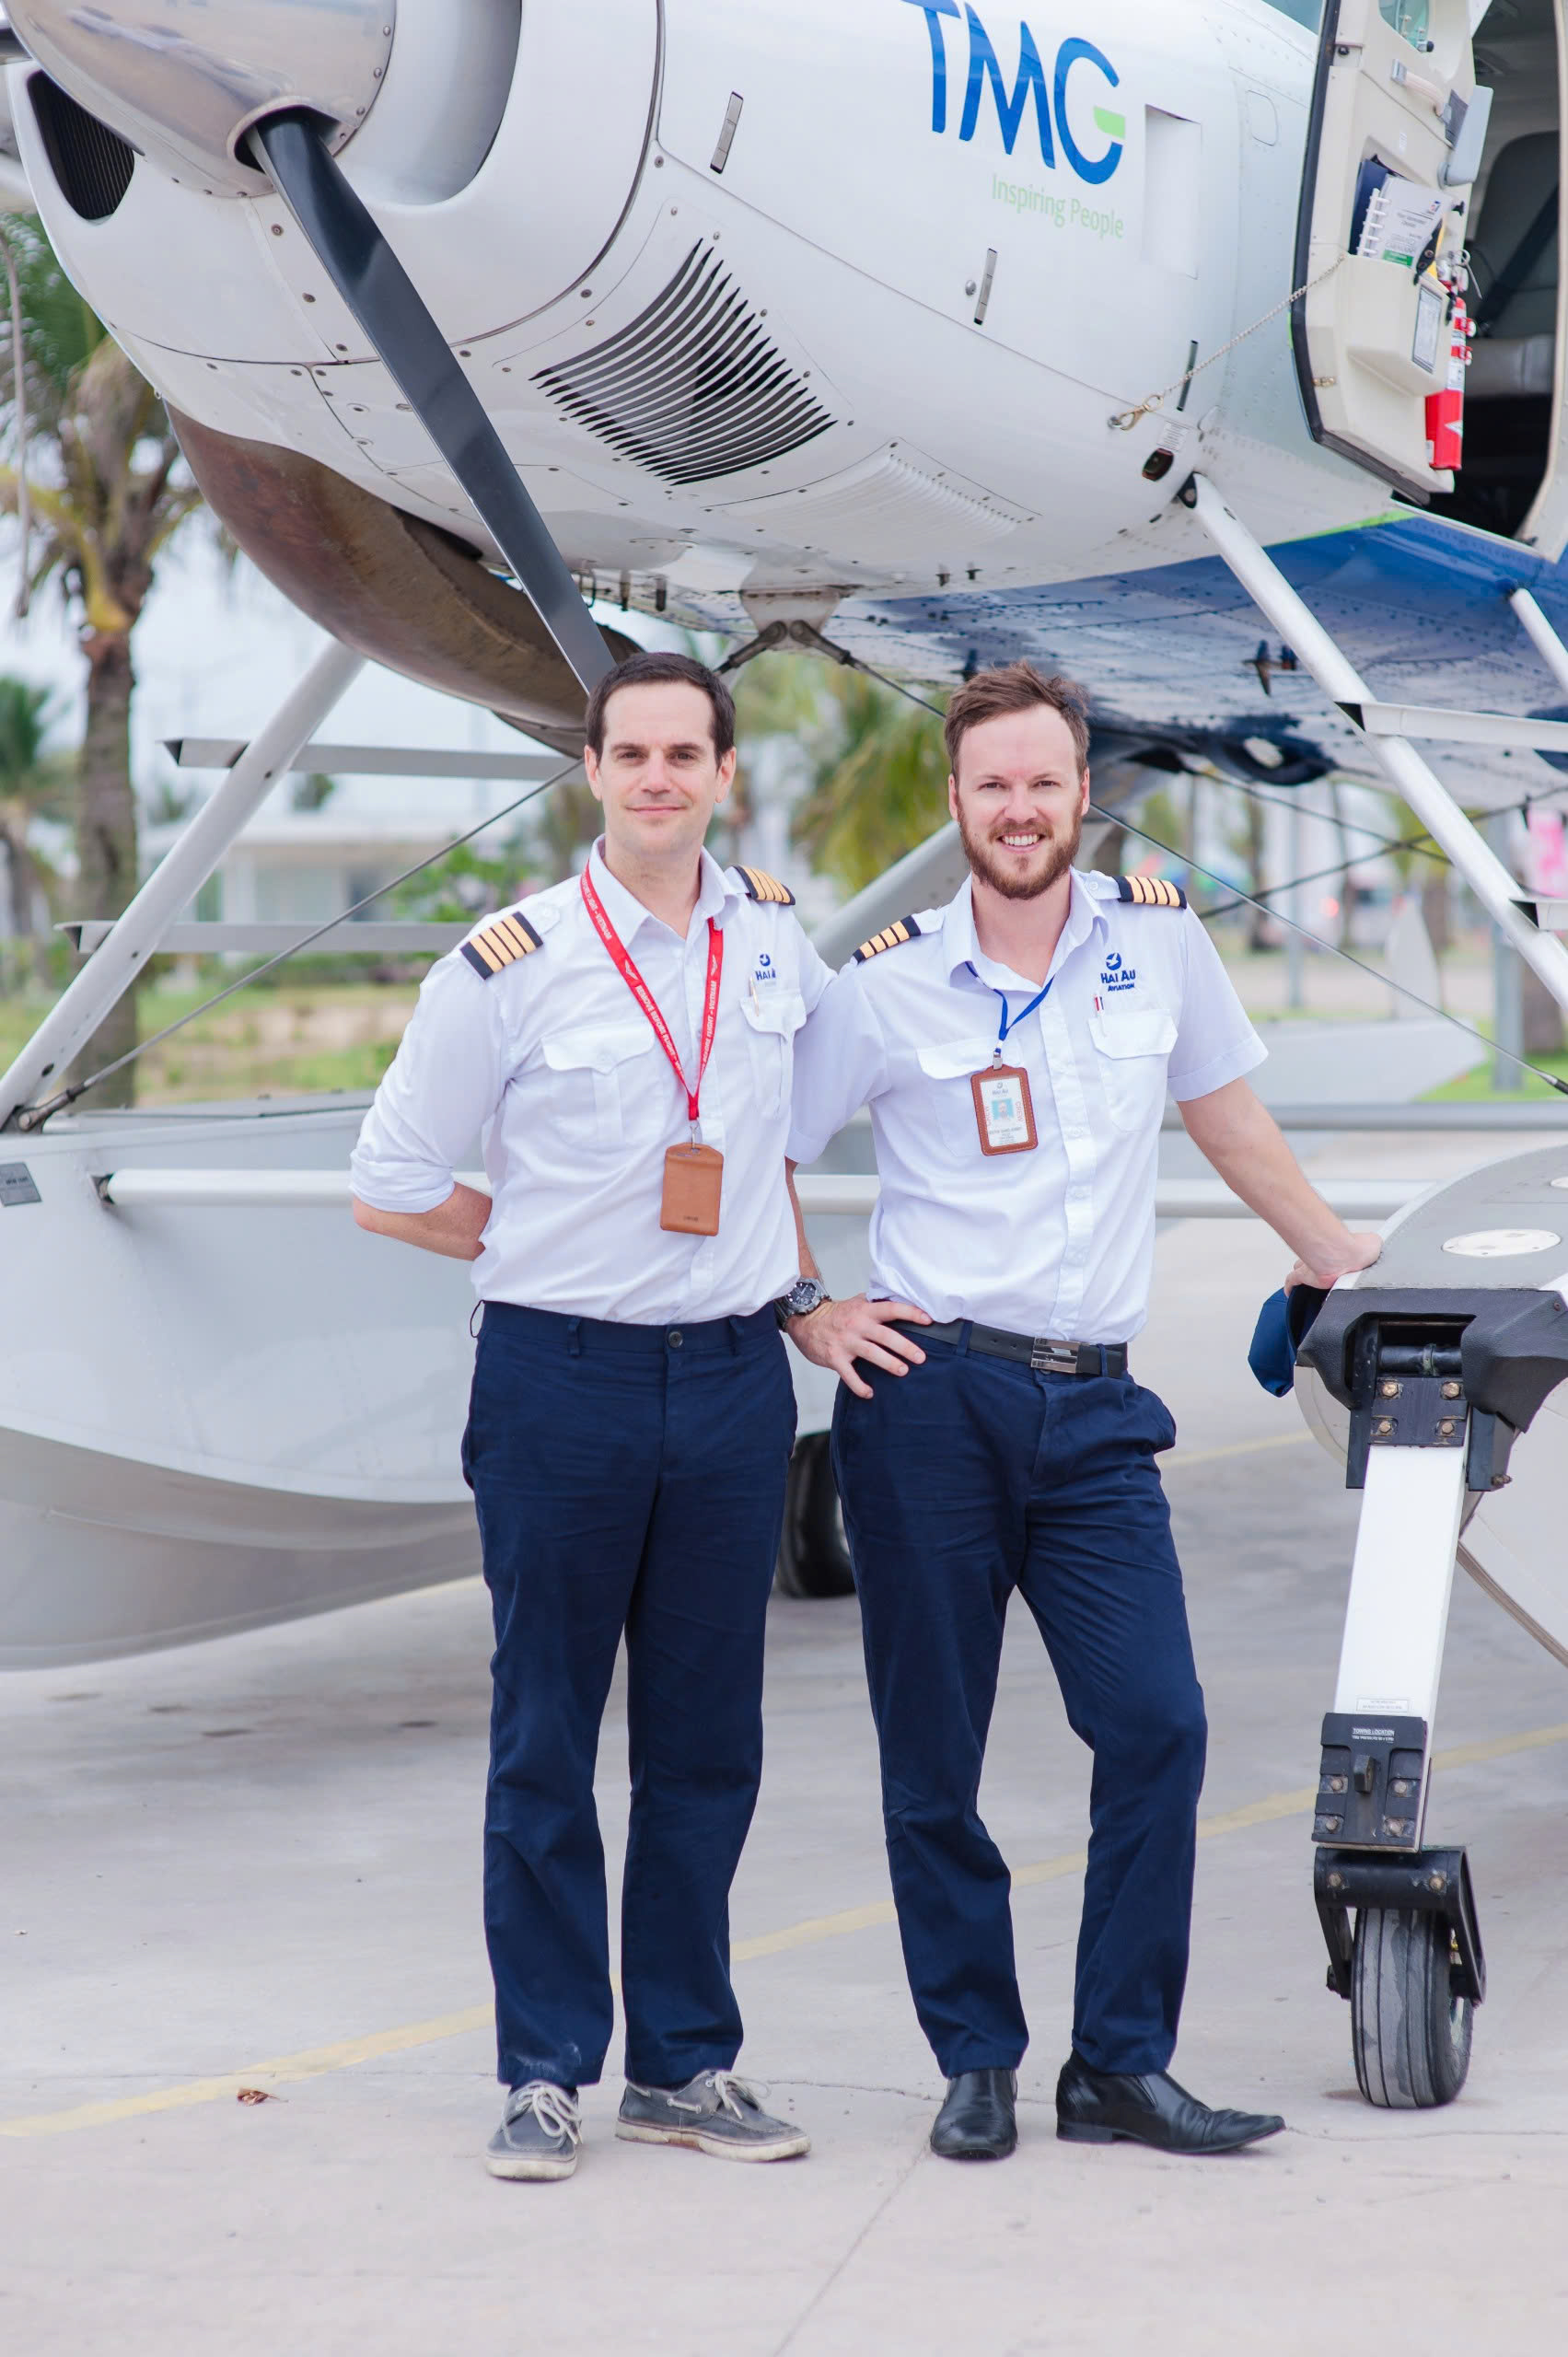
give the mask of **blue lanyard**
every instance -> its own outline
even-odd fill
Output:
[[[1002,1048],[1011,1030],[1027,1020],[1041,1004],[1050,993],[1054,978],[1051,977],[1016,1017],[1010,1015],[1006,993],[986,984],[999,999],[1001,1010],[995,1061],[1000,1062]],[[966,961],[972,975],[978,981],[980,978],[971,961]]]

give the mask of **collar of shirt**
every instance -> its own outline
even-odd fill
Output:
[[[660,925],[667,934],[671,930],[611,874],[604,861],[602,835],[595,843],[588,857],[591,878],[606,911],[623,946],[629,948],[635,935],[645,924]],[[710,917],[722,930],[734,905],[745,895],[704,848],[699,854],[700,873],[699,894],[686,938],[690,941],[695,931],[704,934]]]
[[[987,957],[979,946],[974,919],[971,880],[968,877],[944,913],[941,934],[944,962],[950,980],[956,980],[967,967],[988,991],[1032,993],[1039,986]],[[1070,870],[1070,908],[1051,962],[1047,981],[1054,981],[1068,958],[1098,930],[1109,935],[1109,926],[1103,908],[1087,890],[1077,870]]]

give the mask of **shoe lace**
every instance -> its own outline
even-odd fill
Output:
[[[709,2082],[722,2109],[738,2121],[745,2120],[743,2106],[749,2104],[756,2111],[761,2108],[761,2098],[770,2091],[765,2087],[757,2087],[743,2080],[732,2071],[715,2071],[708,2074]]]
[[[506,2105],[506,2121],[509,2126],[531,2110],[546,2134],[556,2137],[566,2136],[574,2145],[581,2142],[581,2105],[560,2086],[549,2082],[534,2081],[512,2091]]]

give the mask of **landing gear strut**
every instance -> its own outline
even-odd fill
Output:
[[[1431,1741],[1457,1547],[1464,1524],[1484,1495],[1506,1483],[1512,1446],[1568,1367],[1568,1316],[1559,1292],[1503,1286],[1422,1290],[1397,1282],[1432,1248],[1462,1254],[1479,1242],[1504,1260],[1527,1229],[1498,1227],[1451,1234],[1456,1210],[1437,1196],[1418,1210],[1385,1248],[1388,1285],[1356,1283],[1330,1294],[1299,1353],[1349,1417],[1345,1486],[1364,1493],[1333,1709],[1325,1715],[1315,1818],[1315,1897],[1329,1954],[1329,1987],[1350,2003],[1353,2051],[1361,2092],[1379,2107],[1432,2107],[1454,2100],[1469,2072],[1474,2009],[1485,1997],[1485,1964],[1466,1852],[1422,1847],[1432,1762]],[[1545,1193],[1560,1174],[1560,1149],[1502,1167],[1515,1186]],[[1453,1190],[1507,1187],[1496,1169]]]

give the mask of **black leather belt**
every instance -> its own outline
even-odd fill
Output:
[[[1128,1371],[1128,1350],[1125,1344],[1107,1345],[1027,1336],[965,1319],[920,1326],[908,1321],[894,1321],[916,1340],[933,1339],[973,1352],[1024,1364],[1032,1370],[1083,1377],[1124,1376]]]

